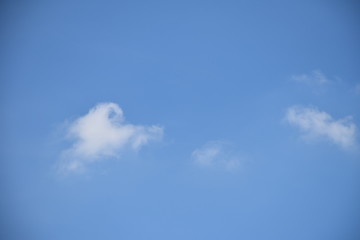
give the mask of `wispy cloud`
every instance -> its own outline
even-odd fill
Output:
[[[330,81],[322,72],[318,70],[314,70],[309,74],[305,74],[295,75],[291,76],[291,80],[298,82],[303,83],[310,85],[323,85],[329,83]]]
[[[63,172],[75,172],[82,171],[88,163],[101,160],[105,158],[113,157],[117,157],[124,151],[136,151],[149,142],[149,141],[161,138],[163,133],[163,128],[158,126],[148,126],[136,125],[125,123],[124,115],[122,110],[116,103],[100,103],[94,107],[85,115],[71,122],[67,129],[67,136],[73,143],[71,147],[63,151],[61,155],[61,159],[59,165],[59,170]]]
[[[355,90],[356,94],[360,95],[360,84],[358,84],[355,86]]]
[[[213,168],[228,170],[234,170],[240,168],[243,160],[232,148],[231,144],[220,141],[215,141],[207,143],[201,147],[196,149],[192,153],[192,158],[195,164],[202,167]]]
[[[316,108],[311,107],[293,106],[289,108],[288,107],[285,119],[291,124],[300,128],[304,132],[306,137],[315,138],[325,138],[344,149],[353,149],[356,145],[356,126],[353,122],[351,116],[336,120],[332,118],[332,116],[325,112],[320,111]]]

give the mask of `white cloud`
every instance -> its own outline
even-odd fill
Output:
[[[305,132],[306,136],[312,138],[325,138],[344,149],[350,149],[356,146],[356,125],[352,121],[352,117],[347,117],[343,119],[335,120],[328,113],[320,111],[318,109],[310,107],[294,106],[288,108],[286,115],[286,120],[291,124],[298,127]]]
[[[310,73],[311,74],[307,74],[295,75],[291,76],[291,80],[298,82],[307,84],[312,85],[322,85],[330,82],[330,81],[321,71],[315,70]]]
[[[61,171],[69,172],[73,171],[82,171],[88,163],[101,160],[110,157],[117,157],[124,151],[137,151],[151,140],[160,139],[163,133],[163,128],[158,126],[148,126],[136,125],[125,123],[125,121],[122,109],[116,103],[101,103],[92,108],[88,113],[72,122],[67,129],[67,137],[73,141],[72,145],[68,150],[63,151],[59,167]]]
[[[224,142],[218,141],[210,142],[197,149],[192,152],[192,158],[195,164],[203,167],[214,168],[229,170],[234,170],[241,167],[241,159],[238,154],[234,153],[234,152],[231,148],[230,144]]]

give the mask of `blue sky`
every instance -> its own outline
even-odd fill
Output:
[[[0,70],[1,138],[0,239],[50,239],[57,240],[88,239],[239,239],[314,240],[359,239],[360,211],[360,50],[359,5],[354,1],[194,1],[6,1],[1,6]]]

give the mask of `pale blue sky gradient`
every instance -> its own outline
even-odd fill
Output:
[[[305,137],[302,129],[287,122],[286,111],[293,106],[318,109],[329,114],[335,120],[351,116],[351,122],[357,126],[355,142],[359,145],[360,111],[360,95],[356,90],[360,80],[360,5],[354,1],[328,1],[316,0],[294,1],[85,1],[6,1],[1,5],[0,72],[1,135],[0,160],[1,177],[0,190],[0,239],[32,239],[47,240],[144,239],[311,240],[360,240],[360,149],[344,149],[325,136]],[[108,158],[88,165],[86,173],[59,175],[56,169],[61,153],[73,144],[65,138],[66,124],[84,115],[97,104],[112,101],[120,106],[128,123],[147,126],[154,125],[163,126],[163,140],[150,142],[136,152],[130,151],[118,158]],[[222,154],[240,163],[230,171],[214,157],[211,166],[198,166],[193,152],[215,142],[225,143]],[[294,76],[312,76],[314,70],[322,73],[327,80],[324,84],[294,80]]]

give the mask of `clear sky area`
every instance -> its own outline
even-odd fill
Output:
[[[198,0],[166,1],[54,1],[16,0],[1,2],[0,10],[0,239],[12,240],[249,240],[360,240],[360,2],[348,0],[202,1]]]

